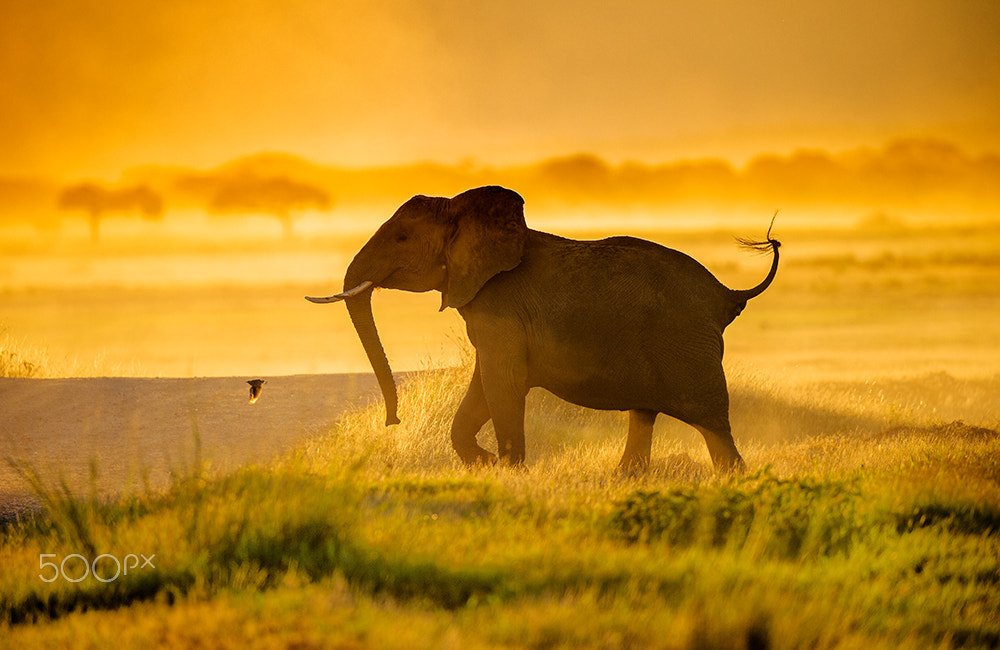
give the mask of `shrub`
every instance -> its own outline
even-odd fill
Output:
[[[632,543],[650,543],[655,541],[682,546],[700,545],[739,548],[758,556],[789,558],[846,554],[872,527],[871,517],[866,516],[859,488],[855,481],[811,478],[779,479],[766,472],[741,482],[712,485],[690,485],[659,491],[635,491],[616,504],[609,521],[613,533]]]

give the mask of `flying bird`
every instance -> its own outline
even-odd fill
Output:
[[[263,379],[254,379],[247,382],[250,386],[250,394],[249,403],[252,404],[257,401],[261,393],[263,384],[267,381]]]

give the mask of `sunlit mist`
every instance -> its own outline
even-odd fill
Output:
[[[645,0],[624,7],[601,2],[473,3],[415,0],[364,2],[223,2],[158,5],[90,1],[53,3],[7,3],[0,26],[0,73],[5,95],[0,107],[1,173],[115,177],[129,167],[153,163],[208,167],[257,150],[288,151],[325,162],[368,166],[428,160],[515,164],[584,150],[612,160],[656,161],[709,156],[742,162],[761,152],[786,153],[801,146],[835,149],[878,144],[899,135],[944,138],[978,153],[1000,147],[1000,54],[995,46],[1000,7],[990,2],[907,1],[818,3],[664,2]]]
[[[0,22],[0,141],[0,327],[59,360],[51,367],[78,368],[77,359],[104,359],[108,374],[211,375],[369,371],[368,363],[342,306],[315,307],[301,298],[341,291],[345,267],[370,234],[412,194],[450,196],[480,185],[501,184],[522,194],[528,226],[582,239],[629,233],[690,253],[732,288],[756,284],[767,263],[737,250],[733,237],[761,237],[774,211],[786,258],[773,288],[727,331],[727,360],[801,381],[943,372],[967,376],[989,375],[998,369],[995,280],[1000,206],[1000,50],[994,46],[1000,11],[993,3],[893,2],[831,5],[643,2],[622,7],[596,3],[294,2],[223,2],[139,7],[133,3],[14,3]],[[454,362],[464,354],[464,325],[453,309],[440,313],[435,295],[378,292],[375,315],[394,368],[405,370]]]

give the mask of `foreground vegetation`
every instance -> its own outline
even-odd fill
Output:
[[[994,430],[956,423],[900,422],[897,409],[785,403],[755,380],[737,377],[732,394],[737,431],[783,426],[772,441],[741,440],[752,475],[719,479],[711,473],[703,443],[680,428],[658,425],[652,468],[640,476],[621,476],[612,471],[625,433],[621,416],[576,409],[540,392],[529,397],[529,468],[465,472],[448,449],[447,428],[470,371],[466,367],[422,374],[402,391],[403,425],[385,430],[380,402],[357,412],[271,467],[250,467],[228,476],[213,475],[202,464],[184,468],[168,491],[128,495],[115,502],[69,496],[69,489],[41,483],[26,465],[17,465],[46,508],[0,528],[0,634],[10,646],[165,647],[632,647],[693,648],[996,647],[1000,642],[1000,438]],[[153,566],[128,566],[130,554]],[[750,411],[771,413],[768,422]]]

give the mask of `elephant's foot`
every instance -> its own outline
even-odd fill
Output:
[[[477,445],[471,445],[473,446],[460,448],[454,447],[463,463],[469,468],[480,467],[490,467],[495,465],[498,461],[497,456]]]
[[[501,455],[498,461],[498,465],[504,467],[514,469],[526,469],[524,454],[520,455]]]
[[[726,460],[718,459],[720,460],[713,459],[713,463],[717,472],[722,475],[741,476],[746,473],[746,464],[738,453],[734,458],[724,459]]]
[[[746,472],[746,465],[739,453],[734,449],[726,451],[729,453],[710,453],[716,473],[722,476],[743,476]]]
[[[694,425],[702,434],[705,439],[716,472],[723,475],[741,475],[745,473],[746,466],[735,445],[729,430],[728,420],[726,420],[723,427],[718,427],[723,433],[717,433],[703,426]]]
[[[627,452],[622,458],[616,470],[624,476],[635,476],[646,472],[649,468],[650,460],[649,456],[633,455]]]
[[[506,439],[498,436],[498,441],[499,463],[503,466],[513,468],[523,467],[526,458],[523,433],[518,441],[517,437],[510,439]]]

